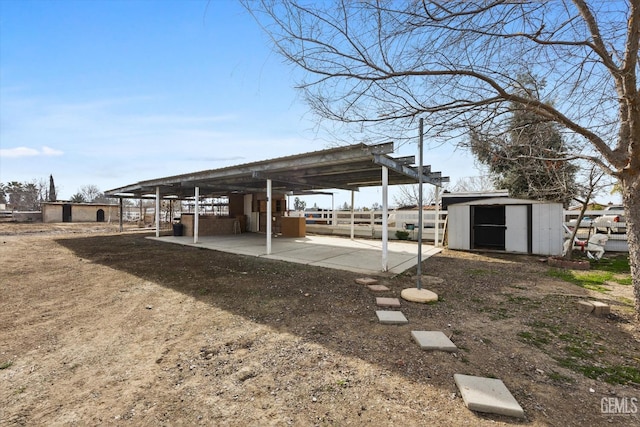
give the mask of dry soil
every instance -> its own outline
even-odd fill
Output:
[[[611,284],[611,293],[594,293],[548,275],[549,267],[537,257],[455,252],[446,250],[424,262],[424,273],[444,280],[428,287],[442,297],[439,302],[429,305],[401,302],[409,325],[380,325],[375,317],[375,296],[399,297],[402,289],[416,285],[410,272],[380,281],[391,290],[377,294],[354,282],[358,274],[179,246],[146,239],[144,232],[117,233],[109,226],[0,224],[0,425],[222,425],[243,426],[386,425],[415,426],[502,425],[563,426],[630,425],[640,423],[637,414],[603,414],[603,402],[633,402],[640,397],[640,386],[633,375],[640,369],[638,324],[633,318],[631,287]],[[525,411],[525,420],[471,412],[464,405],[452,378],[455,373],[501,378]],[[422,351],[412,340],[410,330],[441,330],[460,348],[456,353]],[[592,298],[611,304],[612,314],[603,318],[579,312],[576,300]]]

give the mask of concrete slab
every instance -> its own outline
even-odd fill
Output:
[[[411,331],[412,336],[414,339],[423,350],[433,350],[454,352],[458,350],[455,344],[441,331]]]
[[[377,296],[376,301],[377,306],[384,307],[397,308],[401,306],[399,299],[397,298],[378,297]]]
[[[373,285],[378,283],[378,280],[373,278],[369,278],[368,277],[364,278],[356,278],[355,281],[358,284],[367,285]]]
[[[352,240],[348,238],[322,235],[310,235],[302,238],[276,237],[272,239],[271,254],[266,255],[266,236],[262,233],[243,233],[235,235],[211,236],[201,236],[198,243],[193,243],[193,237],[183,236],[174,236],[150,237],[150,239],[171,243],[215,250],[242,255],[256,256],[296,263],[349,271],[380,276],[400,274],[417,264],[417,242],[404,242],[390,241],[388,245],[388,270],[383,272],[382,259],[382,244],[381,240],[357,239]],[[423,244],[422,252],[424,260],[443,249]]]
[[[462,396],[464,402],[468,409],[480,412],[491,413],[521,418],[524,418],[524,411],[501,380],[497,379],[480,377],[458,374],[454,374],[454,380]]]
[[[401,297],[408,301],[422,303],[427,303],[434,302],[438,300],[438,295],[435,293],[425,289],[409,288],[401,291]]]
[[[382,311],[375,311],[380,323],[385,324],[404,324],[408,323],[408,321],[402,312],[398,311],[386,311],[380,310]]]
[[[389,288],[383,285],[369,285],[368,287],[371,291],[376,292],[388,291],[389,289]]]

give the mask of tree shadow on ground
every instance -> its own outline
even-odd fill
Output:
[[[463,259],[439,255],[424,262],[423,274],[441,277],[445,281],[428,287],[440,296],[439,303],[426,305],[402,301],[401,310],[409,320],[409,325],[382,325],[377,322],[375,296],[399,297],[401,290],[415,285],[412,272],[380,281],[390,290],[376,295],[366,287],[354,283],[359,274],[163,243],[145,238],[140,233],[56,239],[58,243],[74,252],[80,258],[128,273],[190,296],[213,306],[282,332],[286,332],[345,355],[363,360],[415,382],[452,391],[454,373],[509,379],[514,395],[526,410],[530,421],[540,416],[531,409],[535,400],[528,388],[533,378],[551,401],[566,395],[567,376],[562,368],[556,369],[564,374],[555,378],[537,375],[534,361],[542,358],[549,363],[541,348],[519,336],[539,323],[597,330],[605,341],[634,340],[611,321],[604,325],[601,319],[576,315],[574,301],[586,295],[584,290],[576,287],[567,293],[565,284],[555,283],[543,274],[547,268],[536,257],[472,254]],[[440,330],[449,336],[459,348],[458,353],[423,352],[411,338],[411,330]],[[525,422],[493,415],[477,415],[481,417],[515,423]]]

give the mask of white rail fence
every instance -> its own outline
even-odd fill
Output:
[[[292,216],[305,216],[307,231],[318,234],[351,235],[351,219],[352,215],[350,211],[316,210],[318,211],[290,212]],[[381,238],[383,211],[353,211],[354,237]],[[408,240],[417,240],[419,213],[415,211],[388,211],[389,221],[388,225],[389,239],[397,239],[396,231],[408,232]],[[585,215],[588,219],[581,222],[577,237],[583,239],[596,232],[593,222],[597,217],[612,213],[602,210],[586,211]],[[423,211],[423,239],[427,242],[435,243],[436,229],[436,211]],[[628,251],[627,238],[626,233],[611,233],[606,250],[613,251]],[[447,210],[437,212],[438,240],[442,245],[447,223]],[[571,228],[575,225],[579,212],[566,210],[564,214],[564,223]],[[624,223],[617,223],[620,228],[625,229]]]

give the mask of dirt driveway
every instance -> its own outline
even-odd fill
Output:
[[[470,254],[446,250],[424,262],[424,273],[444,279],[444,283],[430,287],[442,300],[432,305],[401,302],[410,324],[396,327],[377,323],[375,296],[399,297],[401,290],[415,285],[409,274],[382,281],[390,290],[376,295],[354,281],[356,274],[172,245],[146,239],[144,233],[114,233],[111,228],[72,226],[0,227],[0,425],[235,425],[239,426],[390,425],[533,425],[537,426],[640,425],[638,414],[603,414],[603,401],[635,402],[640,397],[638,324],[633,320],[630,286],[614,285],[611,294],[594,293],[547,275],[549,267],[535,257]],[[526,412],[525,420],[475,413],[466,409],[452,378],[455,373],[501,378]],[[423,352],[412,340],[410,330],[442,330],[460,349],[457,353]],[[577,311],[576,300],[590,297],[612,304],[613,314],[603,319]]]

